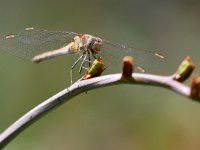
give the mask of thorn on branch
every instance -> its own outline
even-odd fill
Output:
[[[200,76],[195,75],[194,77],[193,75],[191,86],[190,97],[194,99],[198,100],[200,96]]]
[[[133,67],[133,57],[129,56],[125,56],[122,61],[122,79],[132,79]]]
[[[173,76],[173,79],[180,82],[184,82],[191,74],[195,68],[195,67],[194,63],[193,63],[191,58],[188,56],[182,61],[182,62],[179,66],[176,72]]]

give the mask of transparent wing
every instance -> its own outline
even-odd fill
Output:
[[[11,34],[0,40],[0,50],[4,50],[5,51],[16,56],[26,59],[30,59],[34,56],[43,52],[53,50],[64,46],[68,44],[73,38],[73,37],[77,35],[77,33],[60,31],[51,31],[39,29],[27,28],[26,29],[21,31],[17,34]]]
[[[109,41],[105,40],[103,40],[103,46],[101,51],[99,55],[101,55],[103,59],[103,61],[106,65],[106,72],[113,72],[111,73],[121,72],[122,60],[124,56],[132,56],[134,59],[134,64],[135,71],[144,72],[155,72],[155,70],[162,69],[162,65],[164,64],[164,56],[160,54],[157,52],[150,51],[142,49],[127,47],[123,45],[113,43]]]

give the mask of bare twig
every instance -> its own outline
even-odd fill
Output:
[[[81,93],[101,87],[104,87],[109,85],[122,84],[139,84],[157,86],[166,88],[186,97],[188,97],[198,101],[200,101],[200,78],[196,76],[193,79],[191,87],[189,87],[181,83],[179,79],[181,78],[181,82],[187,79],[193,70],[194,66],[191,70],[191,65],[193,66],[193,63],[188,63],[185,67],[185,62],[188,58],[184,60],[177,70],[176,73],[170,76],[163,76],[147,74],[132,73],[133,64],[130,57],[123,60],[123,70],[122,74],[117,74],[107,75],[86,80],[80,80],[75,83],[69,87],[61,91],[43,102],[28,112],[20,118],[9,127],[5,131],[0,134],[0,148],[4,147],[16,136],[20,133],[27,127],[37,120],[40,117],[46,113],[52,110],[61,104],[68,101],[73,97]],[[180,72],[180,68],[184,68],[184,72],[182,69]],[[191,62],[191,58],[189,62]]]

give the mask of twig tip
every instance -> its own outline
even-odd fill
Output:
[[[125,56],[122,61],[122,79],[131,79],[132,78],[133,68],[133,57],[129,56]]]

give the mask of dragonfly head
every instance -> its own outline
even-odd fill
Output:
[[[97,37],[91,36],[88,40],[88,44],[87,45],[88,49],[92,50],[94,53],[98,53],[101,49],[103,43],[102,39],[101,39]]]

